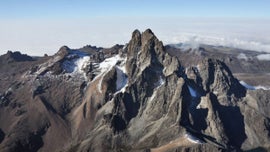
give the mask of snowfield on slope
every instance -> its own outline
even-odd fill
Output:
[[[125,64],[126,60],[125,58],[121,58],[120,55],[117,55],[106,59],[102,62],[99,64],[99,68],[100,74],[96,77],[101,77],[101,79],[99,81],[99,87],[98,87],[100,92],[102,92],[102,88],[101,90],[103,77],[104,76],[106,72],[108,72],[111,68],[115,66],[116,68],[117,75],[116,86],[117,94],[119,91],[124,92],[128,82],[128,79],[126,75]],[[121,65],[116,65],[119,64]]]
[[[270,87],[263,86],[259,85],[260,86],[254,86],[250,85],[243,81],[239,81],[241,85],[245,87],[246,89],[251,90],[260,90],[258,89],[266,90],[270,90]]]

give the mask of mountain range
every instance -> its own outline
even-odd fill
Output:
[[[78,49],[72,49],[66,46],[61,47],[58,52],[51,56],[33,57],[17,52],[9,51],[0,57],[0,151],[7,152],[17,151],[22,152],[45,152],[49,151],[82,152],[90,151],[105,152],[109,151],[124,152],[128,151],[135,152],[217,151],[270,151],[270,93],[269,85],[270,61],[261,59],[260,56],[266,53],[219,46],[201,45],[197,48],[186,48],[181,44],[164,46],[151,30],[147,29],[143,32],[136,30],[132,33],[131,39],[126,45],[116,45],[110,48],[104,48],[88,45]]]

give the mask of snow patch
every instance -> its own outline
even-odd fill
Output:
[[[121,58],[120,55],[117,55],[110,58],[105,59],[104,61],[99,64],[99,68],[98,68],[100,72],[99,76],[96,77],[101,77],[99,81],[99,86],[98,86],[100,94],[102,91],[102,83],[103,77],[105,74],[107,72],[115,66],[116,66],[117,77],[116,84],[116,93],[122,92],[126,92],[125,91],[126,86],[127,88],[128,78],[126,74],[126,71],[125,66],[126,58]],[[120,65],[117,65],[118,64]]]
[[[127,85],[128,79],[126,75],[123,70],[122,70],[118,67],[116,67],[117,73],[116,89],[118,91],[122,89]]]
[[[91,81],[93,81],[97,78],[101,77],[100,78],[98,86],[99,92],[102,93],[102,82],[105,74],[109,72],[112,68],[114,66],[112,66],[110,67],[109,68],[107,71],[103,71],[102,73],[97,76],[96,77],[94,80]]]
[[[259,85],[260,86],[255,86],[256,91],[257,90],[259,89],[266,90],[270,90],[270,87],[263,86]]]
[[[101,94],[102,92],[102,83],[104,74],[100,79],[98,85],[98,89]]]
[[[243,81],[239,81],[241,85],[245,87],[246,89],[251,90],[256,90],[255,87],[250,85]]]
[[[117,64],[117,61],[118,63],[121,59],[124,60],[118,55],[111,57],[106,59],[102,62],[99,64],[99,68],[101,72],[103,72],[109,69]]]
[[[83,75],[86,80],[87,78],[86,74],[84,70],[90,63],[90,57],[88,56],[84,56],[84,57],[77,59],[74,64],[75,65],[74,70],[72,73],[72,74],[77,75],[75,74]]]
[[[245,87],[246,89],[251,90],[256,90],[260,89],[265,90],[270,90],[270,87],[262,86],[261,85],[257,86],[252,86],[243,81],[239,81],[241,85]]]
[[[85,56],[81,58],[76,61],[75,64],[76,65],[75,70],[76,71],[80,73],[84,73],[83,69],[87,67],[90,63],[90,57],[89,56]]]
[[[156,95],[157,90],[156,89],[150,98],[149,101],[152,101]]]
[[[160,76],[160,78],[158,82],[159,87],[160,86],[164,84],[165,83],[164,79]]]
[[[63,69],[68,73],[73,76],[79,76],[83,75],[84,78],[87,79],[86,73],[84,72],[84,68],[86,68],[90,63],[90,56],[85,55],[82,53],[76,51],[74,54],[74,52],[66,57],[71,59],[69,59],[65,60],[62,65]]]
[[[195,98],[196,97],[198,97],[198,92],[197,94],[196,89],[195,91],[192,87],[188,85],[188,88],[191,96]]]
[[[200,139],[194,136],[189,133],[186,133],[185,136],[190,142],[198,144],[203,144],[204,142]]]

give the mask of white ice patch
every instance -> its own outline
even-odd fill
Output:
[[[81,58],[80,58],[77,60],[76,60],[74,64],[75,64],[74,71],[72,73],[73,75],[80,74],[78,75],[83,75],[86,80],[87,78],[85,71],[83,69],[87,67],[90,63],[90,58],[89,56],[85,56]]]
[[[243,81],[240,81],[240,84],[246,88],[246,89],[251,90],[255,90],[255,87],[250,85]]]
[[[194,136],[189,133],[186,133],[185,136],[190,142],[198,144],[203,144],[204,142],[200,139]]]
[[[75,63],[76,67],[75,66],[75,71],[79,72],[80,73],[84,73],[83,69],[87,67],[88,64],[89,66],[90,62],[90,57],[89,56],[85,56],[83,57],[78,59]]]
[[[265,90],[270,90],[270,87],[262,86],[261,85],[257,86],[252,86],[243,81],[240,81],[240,84],[246,88],[246,89],[251,90],[256,90],[260,89]]]
[[[89,56],[77,53],[75,54],[73,53],[68,56],[71,56],[75,55],[77,56],[73,59],[64,61],[62,65],[63,69],[67,72],[71,74],[70,75],[74,76],[78,75],[80,75],[78,76],[83,75],[85,79],[87,79],[86,74],[83,69],[87,67],[90,63],[90,58]]]
[[[124,74],[124,70],[123,72],[119,67],[116,67],[117,73],[116,89],[118,91],[122,89],[127,85],[128,79],[125,73]]]
[[[263,61],[270,61],[270,54],[261,54],[257,56],[257,59]]]
[[[126,58],[122,58],[118,55],[117,55],[110,58],[105,59],[104,61],[99,64],[99,68],[98,68],[100,72],[99,76],[96,77],[98,77],[103,76],[100,79],[98,89],[99,87],[99,91],[102,92],[102,82],[104,74],[109,71],[112,67],[116,66],[117,77],[116,86],[117,93],[120,92],[125,92],[125,88],[127,87],[128,79],[126,75],[126,71],[125,66]],[[120,65],[116,65],[119,63],[120,63]]]
[[[156,95],[157,90],[155,90],[150,98],[149,102],[150,101],[152,101]]]
[[[188,86],[189,91],[191,96],[193,97],[197,97],[198,96],[198,92],[197,94],[196,89],[195,91],[192,87]]]
[[[117,64],[117,62],[121,60],[122,59],[123,60],[119,55],[115,55],[117,56],[114,56],[110,58],[105,59],[104,61],[99,64],[99,68],[101,72],[103,72],[109,69]]]
[[[257,90],[259,89],[266,90],[270,90],[270,87],[263,86],[259,85],[260,86],[255,86],[256,91]]]
[[[102,92],[102,86],[103,76],[102,76],[99,81],[98,85],[98,89],[101,94]]]

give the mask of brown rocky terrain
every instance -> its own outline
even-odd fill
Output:
[[[175,56],[180,60],[183,65],[187,67],[191,65],[196,66],[198,63],[207,58],[218,59],[225,63],[230,69],[234,75],[236,77],[240,80],[242,80],[250,84],[255,86],[262,85],[270,86],[270,80],[269,76],[270,70],[270,60],[259,60],[256,56],[266,54],[265,52],[261,52],[231,48],[219,46],[219,47],[201,44],[198,48],[181,47],[180,43],[179,45],[166,45],[166,49],[169,54]]]
[[[155,152],[166,151],[239,151],[258,150],[265,151],[270,150],[270,106],[269,102],[270,96],[270,90],[254,89],[246,89],[235,76],[239,73],[253,73],[268,72],[269,62],[256,60],[252,61],[239,59],[227,51],[227,57],[221,50],[214,52],[212,47],[206,46],[200,53],[192,51],[182,51],[171,46],[164,47],[150,29],[141,33],[136,29],[132,34],[132,38],[125,46],[117,45],[107,49],[88,46],[78,49],[71,49],[66,46],[62,47],[55,55],[34,58],[18,53],[9,52],[4,55],[0,56],[0,145],[0,151],[6,152],[21,151],[66,151],[70,152],[101,151],[151,151]],[[258,70],[256,66],[261,66]],[[255,52],[247,52],[251,54]]]

